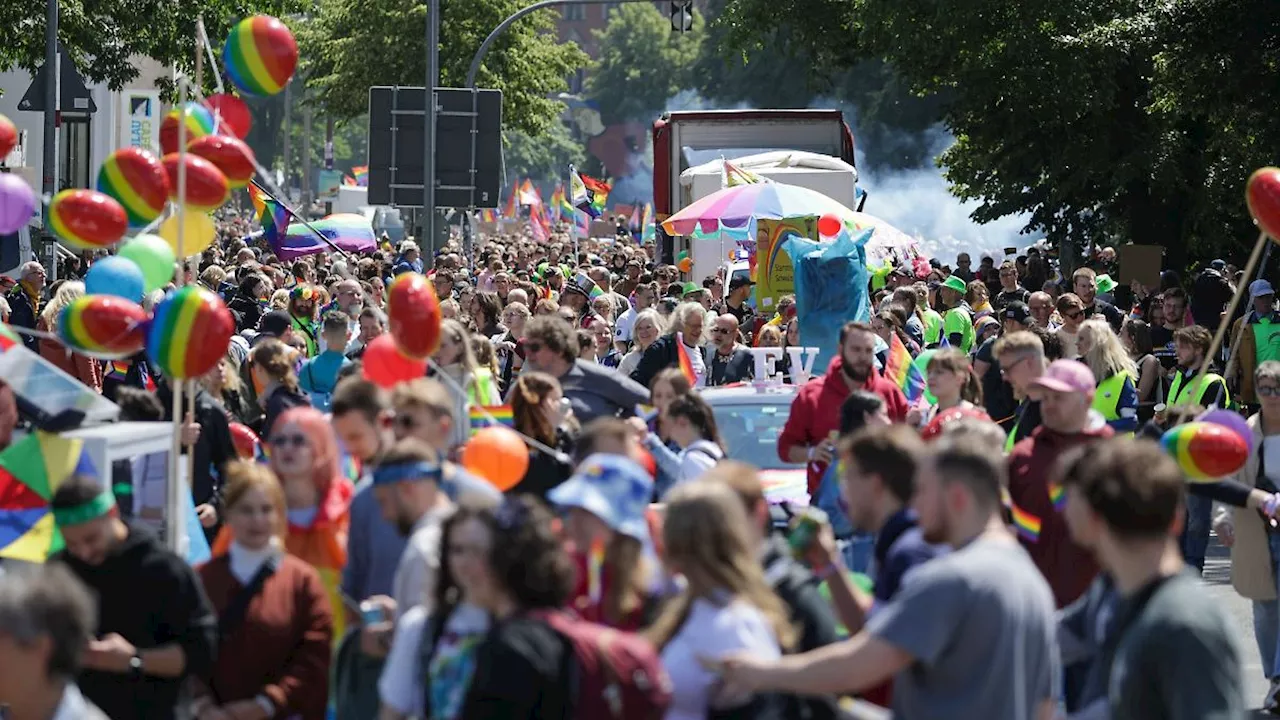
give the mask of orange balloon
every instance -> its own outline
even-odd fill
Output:
[[[524,477],[529,465],[529,452],[521,436],[509,427],[491,426],[476,431],[462,449],[461,460],[463,467],[474,474],[486,479],[499,490],[504,492],[514,487]]]
[[[691,272],[693,267],[693,260],[687,257],[681,260],[680,260],[677,266],[681,272],[687,274]]]

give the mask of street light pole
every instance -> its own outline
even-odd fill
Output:
[[[58,0],[46,0],[45,63],[44,67],[46,82],[44,90],[45,100],[43,127],[42,192],[45,197],[52,197],[57,191],[57,170],[58,150],[57,131],[60,88],[60,73],[58,49],[58,31],[59,9]],[[38,258],[49,265],[46,269],[50,281],[58,279],[58,264],[55,252],[52,263],[45,257],[49,244],[54,243],[50,212],[46,209],[43,213],[43,237],[36,247]]]
[[[436,102],[435,89],[439,83],[439,50],[440,0],[428,0],[428,12],[426,32],[427,58],[427,74],[424,101],[426,105],[424,119],[424,192],[422,232],[424,237],[419,239],[425,266],[433,266],[437,247],[435,226],[436,220],[435,188],[436,180],[435,155],[436,137]]]

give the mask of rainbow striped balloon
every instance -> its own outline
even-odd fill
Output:
[[[162,120],[159,135],[162,154],[170,154],[179,150],[179,118],[186,125],[186,140],[188,144],[197,138],[213,134],[216,124],[213,113],[203,104],[195,102],[188,102],[181,113],[177,108],[170,110]]]
[[[141,350],[144,342],[147,314],[140,305],[121,297],[102,294],[96,294],[79,297],[63,309],[59,317],[57,333],[65,345],[98,358],[109,359],[127,358]]]
[[[123,206],[127,214],[129,226],[134,228],[143,227],[156,219],[163,212],[169,192],[167,175],[159,160],[148,151],[136,147],[126,147],[117,150],[107,157],[100,169],[97,180],[97,190],[113,198]]]
[[[1238,472],[1248,459],[1249,449],[1244,439],[1229,428],[1211,422],[1191,422],[1169,429],[1160,440],[1166,452],[1174,458],[1190,482],[1211,483]]]
[[[230,32],[223,47],[224,67],[233,84],[243,93],[255,96],[264,96],[277,94],[287,85],[295,70],[298,58],[297,44],[290,30],[278,18],[262,15],[242,19]]]
[[[154,309],[153,320],[146,339],[146,349],[151,362],[169,378],[182,379],[197,377],[209,372],[224,357],[235,329],[234,319],[219,296],[206,288],[196,285],[187,285],[168,294]]]

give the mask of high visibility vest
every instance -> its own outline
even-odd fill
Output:
[[[1133,379],[1130,374],[1124,372],[1113,375],[1098,383],[1091,408],[1100,413],[1105,420],[1109,422],[1120,419],[1119,404],[1126,378],[1133,383]]]
[[[486,368],[478,368],[471,384],[467,389],[469,403],[474,406],[489,406],[489,399],[498,395],[493,385],[494,380],[492,372]]]
[[[1184,386],[1184,373],[1177,372],[1170,387],[1168,395],[1168,406],[1172,408],[1182,404],[1192,403],[1207,407],[1204,396],[1207,389],[1216,386],[1221,382],[1222,394],[1220,407],[1226,408],[1231,406],[1229,392],[1222,377],[1214,373],[1209,373],[1202,377],[1196,378]],[[1184,398],[1183,395],[1190,393],[1191,397]],[[1210,400],[1219,400],[1219,398],[1210,398]]]

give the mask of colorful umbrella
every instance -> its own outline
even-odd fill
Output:
[[[896,257],[900,262],[904,262],[909,258],[923,254],[916,239],[883,220],[861,212],[853,212],[844,217],[846,225],[855,232],[870,229],[874,231],[865,248],[869,266],[879,266],[884,260]]]
[[[42,563],[49,555],[62,547],[62,538],[54,523],[49,503],[58,486],[73,473],[99,477],[83,448],[83,441],[38,431],[27,436],[0,453],[0,557]]]
[[[778,182],[741,185],[722,189],[695,202],[662,222],[663,229],[670,235],[691,236],[697,227],[707,234],[716,233],[721,227],[744,228],[754,219],[781,219],[835,214],[851,223],[854,212],[833,199],[813,190]]]

